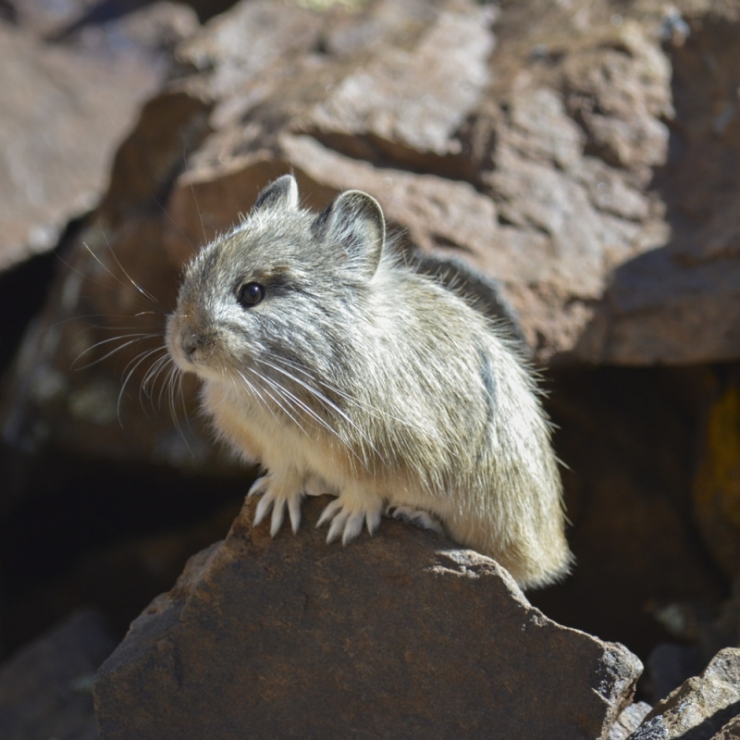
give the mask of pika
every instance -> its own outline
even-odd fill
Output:
[[[254,520],[257,525],[271,512],[271,535],[278,533],[287,512],[294,532],[299,528],[303,496],[330,493],[337,497],[323,511],[317,525],[329,524],[327,541],[351,542],[365,527],[373,534],[385,512],[445,531],[457,542],[497,559],[523,587],[543,586],[565,576],[572,560],[565,538],[561,483],[546,421],[531,370],[499,328],[462,298],[402,263],[386,240],[386,226],[380,204],[368,194],[354,190],[341,193],[320,215],[300,207],[296,180],[287,174],[265,187],[243,223],[203,248],[186,267],[175,310],[168,318],[165,342],[178,369],[194,373],[202,380],[202,405],[218,435],[246,461],[260,463],[267,472],[248,493],[261,495]]]

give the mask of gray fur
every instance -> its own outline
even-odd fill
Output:
[[[272,510],[272,534],[281,527],[286,509],[296,530],[304,491],[320,489],[338,496],[319,520],[330,523],[328,539],[352,540],[365,524],[372,533],[388,506],[440,520],[453,538],[499,560],[523,586],[540,586],[564,576],[572,560],[565,539],[560,479],[532,374],[513,343],[502,336],[495,324],[444,287],[402,265],[385,243],[385,228],[381,208],[370,196],[355,190],[344,193],[320,216],[298,207],[295,180],[287,175],[267,187],[245,223],[203,248],[187,268],[176,310],[168,322],[168,348],[178,366],[203,378],[203,404],[218,434],[248,460],[261,462],[269,472],[252,491],[263,495],[256,513],[258,522]],[[236,298],[241,285],[254,282],[265,286],[265,297],[259,304],[245,309]]]

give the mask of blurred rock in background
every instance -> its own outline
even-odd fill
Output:
[[[577,570],[564,584],[530,596],[549,617],[632,648],[649,665],[639,695],[653,703],[705,666],[721,647],[739,644],[729,584],[740,575],[740,115],[740,3],[735,0],[637,0],[479,3],[472,0],[245,0],[235,5],[92,1],[55,5],[31,0],[0,4],[0,60],[9,73],[0,80],[0,268],[2,398],[0,467],[0,649],[10,652],[86,602],[100,607],[118,635],[156,593],[169,589],[187,556],[224,535],[249,480],[213,443],[197,411],[194,382],[171,380],[162,345],[164,318],[173,305],[182,265],[202,243],[238,220],[267,181],[293,171],[307,206],[319,209],[343,188],[362,188],[378,198],[404,249],[463,262],[495,286],[544,375],[564,478]]]

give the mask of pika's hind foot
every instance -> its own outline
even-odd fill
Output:
[[[341,537],[343,545],[347,544],[361,533],[364,524],[371,535],[377,530],[380,524],[383,507],[382,499],[366,495],[360,495],[354,496],[344,491],[324,509],[317,523],[317,528],[330,521],[331,521],[326,540],[328,544]]]
[[[440,534],[444,534],[443,528],[440,522],[428,512],[422,510],[418,510],[408,506],[395,506],[391,505],[386,508],[385,515],[398,519],[414,525],[422,529],[430,530]]]
[[[270,534],[273,538],[282,526],[287,508],[292,529],[295,534],[299,527],[301,519],[301,506],[303,495],[301,491],[284,485],[279,485],[269,474],[258,479],[249,490],[247,496],[262,495],[256,509],[254,520],[254,526],[258,526],[272,509]]]

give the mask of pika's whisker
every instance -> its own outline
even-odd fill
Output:
[[[126,365],[123,372],[125,375],[118,397],[117,406],[117,415],[119,422],[123,428],[120,414],[122,401],[127,384],[135,371],[147,358],[159,351],[162,348],[158,347],[139,354]]]
[[[358,461],[367,470],[367,461],[363,460],[344,437],[324,419],[299,398],[283,386],[276,381],[272,381],[265,376],[261,376],[263,380],[273,386],[282,396],[287,403],[292,402],[294,407],[296,406],[326,429],[329,433],[334,435],[342,444]],[[381,461],[382,459],[380,453],[368,441],[364,434],[360,433],[362,438],[369,443],[371,447]],[[346,420],[356,429],[356,427],[349,418],[345,416]],[[336,409],[341,413],[340,409]]]
[[[164,205],[156,197],[152,199],[165,217],[183,238],[190,248],[195,252],[196,245],[194,245],[186,233],[172,216]],[[206,238],[203,243],[207,242]]]
[[[143,379],[141,386],[146,396],[151,403],[153,399],[151,391],[156,383],[159,376],[169,362],[173,362],[165,350],[167,349],[163,347],[160,349],[164,352],[163,356],[154,361]]]
[[[237,374],[246,386],[250,392],[257,400],[272,416],[278,422],[278,418],[273,408],[263,397],[263,391],[266,393],[272,402],[278,405],[274,398],[272,396],[266,389],[260,389],[247,379],[247,377],[241,372],[237,371]]]
[[[167,385],[169,389],[168,398],[171,416],[175,427],[180,437],[183,441],[190,454],[194,457],[194,453],[183,431],[182,426],[179,421],[177,414],[177,406],[175,398],[177,390],[175,387],[175,382],[181,382],[182,378],[182,374],[173,363],[171,370],[168,376],[168,380]]]
[[[203,239],[204,244],[209,241],[207,236],[204,222],[198,201],[195,192],[192,180],[189,182],[191,192],[198,216],[202,231]]]
[[[300,372],[310,381],[316,383],[358,409],[369,414],[375,418],[389,420],[405,425],[424,433],[430,433],[430,430],[425,430],[406,419],[395,416],[377,407],[363,403],[327,381],[314,378],[308,371],[285,358],[272,357],[273,361]],[[307,390],[317,393],[317,397],[331,404],[331,401],[313,387],[306,386]],[[280,368],[272,366],[276,371],[281,372]],[[264,358],[258,361],[265,363]],[[300,382],[297,378],[293,378],[296,382]],[[334,409],[342,413],[338,407]],[[347,416],[348,421],[352,420]]]
[[[72,272],[82,277],[85,281],[104,289],[108,287],[102,283],[90,277],[90,275],[74,266],[57,253],[55,253],[56,258]],[[90,252],[90,248],[83,241],[83,246]],[[108,272],[111,271],[103,265],[104,269]],[[79,317],[72,317],[66,320],[72,320]]]
[[[157,405],[161,408],[162,406],[165,392],[168,390],[169,385],[172,381],[173,375],[179,372],[177,367],[174,362],[171,362],[169,369],[161,385],[159,393],[157,400]]]
[[[154,304],[158,304],[159,302],[156,297],[147,291],[134,280],[124,267],[115,252],[100,222],[98,223],[111,255],[122,272],[136,290],[144,297]],[[88,250],[97,260],[99,264],[103,264],[88,247]],[[111,275],[115,277],[112,272],[113,271],[108,270]],[[123,285],[125,285],[122,281],[118,281]]]
[[[159,350],[166,353],[154,360],[145,374],[140,385],[139,392],[139,399],[142,406],[144,396],[148,401],[150,406],[155,410],[152,393],[152,389],[160,373],[170,360],[166,352],[165,348],[161,347]]]
[[[287,404],[291,405],[295,411],[301,410],[309,416],[314,419],[343,442],[337,432],[324,420],[297,397],[282,385],[276,381],[269,378],[261,373],[254,370],[252,371],[279,394]]]
[[[310,385],[302,381],[286,370],[261,358],[257,362],[280,373],[299,385],[309,392],[321,403],[330,410],[336,413],[358,432],[363,440],[375,454],[381,462],[385,462],[380,453],[369,438],[346,413],[326,396]],[[307,406],[296,397],[290,394],[302,408],[337,437],[343,443],[346,448],[351,450],[356,457],[360,459],[345,439]],[[362,465],[367,468],[366,463]]]
[[[277,399],[267,388],[263,388],[264,391],[277,407],[286,414],[307,437],[311,437],[308,432],[294,415],[290,411],[286,404],[287,400],[283,394],[280,386],[274,383],[252,368],[247,368],[261,381],[271,387],[278,397]],[[278,399],[282,399],[284,403],[281,403]]]
[[[72,364],[73,368],[82,357],[103,345],[124,339],[129,339],[121,345],[109,351],[101,357],[95,360],[78,367],[77,370],[83,370],[94,366],[100,363],[129,346],[145,340],[145,339],[160,336],[156,333],[140,333],[131,335],[133,334],[122,335],[104,340],[102,340],[87,348],[76,357]]]
[[[98,256],[95,252],[86,242],[82,242],[83,246],[89,254],[103,269],[107,273],[120,285],[127,288],[127,284],[108,267]],[[86,274],[76,270],[75,271],[82,275],[85,279],[101,287],[106,287],[98,281],[93,280]],[[113,251],[109,243],[108,244],[109,249],[113,254]],[[108,241],[106,236],[106,242]]]
[[[188,411],[183,387],[183,374],[179,373],[177,376],[177,391],[179,396],[180,404],[182,408],[183,412],[183,416],[186,424],[190,428],[190,420],[188,415]],[[190,449],[186,438],[184,440],[189,449]]]
[[[101,318],[101,314],[99,313],[82,314],[78,314],[56,321],[51,325],[54,327],[58,327],[70,322]],[[89,324],[88,327],[90,328],[107,330],[113,328],[120,330],[136,329],[140,326],[118,326],[112,327],[108,325],[96,324]],[[139,313],[132,317],[130,314],[105,314],[105,319],[129,319],[138,317],[146,312]]]

